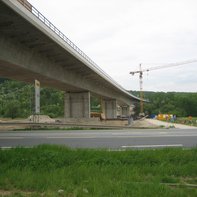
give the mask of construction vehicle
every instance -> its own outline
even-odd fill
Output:
[[[142,64],[139,65],[139,70],[135,71],[131,71],[130,74],[132,75],[139,74],[140,90],[140,112],[139,116],[143,116],[145,115],[144,113],[143,104],[144,106],[143,85],[143,74],[144,72],[148,72],[153,70],[162,69],[175,66],[179,66],[181,65],[193,63],[197,62],[197,59],[192,59],[194,60],[182,61],[184,62],[171,63],[163,65],[152,67],[146,69],[142,69]]]

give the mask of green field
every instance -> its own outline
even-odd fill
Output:
[[[55,146],[44,145],[33,148],[19,148],[8,150],[0,150],[0,196],[13,196],[17,197],[28,196],[47,196],[84,197],[88,196],[95,197],[124,197],[165,196],[170,197],[197,196],[197,148],[189,149],[169,149],[147,150],[110,151],[104,150],[74,149],[70,149],[60,146]]]

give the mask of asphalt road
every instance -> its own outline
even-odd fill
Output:
[[[19,146],[30,147],[35,146],[41,144],[55,144],[64,145],[69,147],[86,148],[105,148],[114,149],[137,148],[151,148],[174,147],[197,147],[197,129],[132,129],[128,130],[94,130],[58,131],[25,131],[9,132],[11,131],[0,132],[0,148],[7,148]]]

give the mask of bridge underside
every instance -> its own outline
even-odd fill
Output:
[[[89,66],[89,63],[78,54],[59,37],[47,27],[28,10],[22,6],[19,2],[15,1],[9,4],[12,6],[7,6],[4,2],[0,1],[0,77],[8,78],[26,82],[29,83],[33,83],[35,79],[39,80],[43,86],[52,87],[65,91],[67,93],[74,93],[89,92],[92,94],[98,95],[107,101],[114,100],[118,101],[120,105],[130,105],[137,101],[136,99],[131,99],[130,95],[124,95],[121,90],[116,87],[104,78]],[[73,110],[72,114],[76,114]],[[115,117],[112,112],[112,117]]]
[[[65,90],[75,92],[83,91],[81,89],[74,87],[73,86],[64,84],[59,81],[39,74],[40,73],[29,72],[29,70],[25,69],[13,64],[6,62],[0,60],[0,77],[21,81],[31,84],[33,84],[35,80],[36,79],[40,81],[41,81],[42,86],[56,88],[57,90],[57,86],[59,90]]]

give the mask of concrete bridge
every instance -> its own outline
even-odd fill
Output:
[[[32,83],[36,79],[40,81],[43,86],[52,87],[65,91],[65,118],[90,118],[90,94],[93,94],[102,98],[103,113],[106,118],[117,118],[117,104],[122,108],[121,113],[124,115],[128,115],[130,106],[139,101],[140,99],[130,94],[101,69],[84,53],[58,29],[35,8],[25,0],[0,0],[0,77],[3,77]]]

